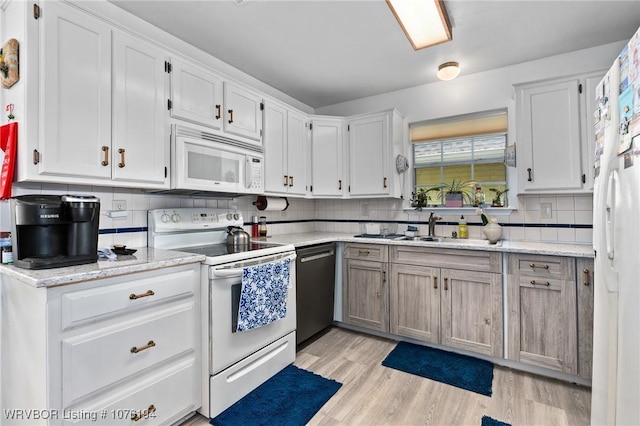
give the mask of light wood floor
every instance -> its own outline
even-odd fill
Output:
[[[480,426],[482,416],[486,415],[513,425],[589,425],[591,396],[589,388],[496,366],[494,370],[493,395],[489,397],[381,366],[381,362],[395,346],[396,342],[339,328],[333,329],[298,352],[295,365],[344,384],[340,389],[310,421],[308,425],[467,425]],[[182,426],[205,426],[209,420],[198,415],[185,422]]]

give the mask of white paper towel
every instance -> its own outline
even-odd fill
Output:
[[[254,203],[259,210],[270,211],[281,211],[286,210],[289,205],[288,200],[285,198],[269,197],[259,196],[256,202]]]

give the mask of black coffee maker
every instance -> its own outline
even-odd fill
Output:
[[[15,266],[28,269],[43,269],[84,264],[96,262],[98,258],[97,249],[99,226],[100,200],[96,197],[83,195],[24,195],[11,198],[13,258]]]

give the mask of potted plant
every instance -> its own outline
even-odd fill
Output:
[[[428,206],[431,199],[430,192],[435,191],[439,191],[441,188],[441,186],[435,186],[437,187],[426,188],[428,189],[422,188],[418,188],[415,193],[412,191],[412,197],[410,201],[412,207],[419,211],[424,207]]]
[[[505,190],[501,190],[494,188],[490,188],[489,190],[494,193],[494,196],[492,200],[492,207],[503,207],[505,203],[503,195],[508,191],[508,188],[503,189]]]
[[[468,181],[458,181],[454,180],[451,184],[447,184],[443,185],[443,189],[445,198],[445,207],[461,207],[466,203],[471,204],[472,201],[470,192],[474,182]]]

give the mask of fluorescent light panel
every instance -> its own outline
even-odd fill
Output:
[[[443,1],[435,0],[386,0],[387,3],[414,49],[418,50],[433,45],[445,42],[452,39],[451,28]]]

